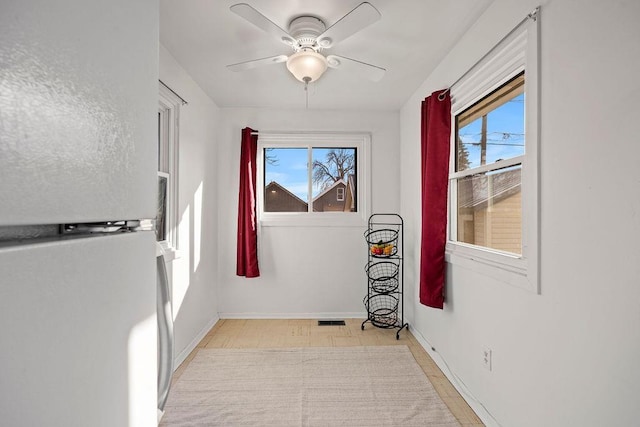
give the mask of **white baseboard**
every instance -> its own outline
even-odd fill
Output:
[[[237,313],[229,312],[218,313],[221,319],[323,319],[341,319],[350,318],[367,319],[367,312],[335,312],[313,313],[270,313],[248,312]]]
[[[220,316],[215,316],[196,336],[179,354],[174,357],[174,371],[179,367],[198,344],[206,335],[216,323],[220,320]]]
[[[500,425],[494,417],[489,412],[481,402],[471,393],[463,382],[452,372],[444,359],[427,340],[423,337],[421,333],[412,328],[410,331],[455,388],[487,427],[500,427]]]

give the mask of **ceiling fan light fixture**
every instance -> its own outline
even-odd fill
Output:
[[[321,77],[326,70],[328,65],[326,58],[322,55],[312,50],[302,50],[291,55],[287,60],[287,68],[294,76],[298,80],[302,82],[312,82]]]

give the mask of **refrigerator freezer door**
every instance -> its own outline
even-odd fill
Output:
[[[112,426],[145,427],[157,425],[157,338],[155,236],[151,231],[101,236],[69,238],[61,241],[0,248],[0,424],[10,426]]]
[[[155,217],[157,186],[158,38],[158,2],[154,0],[111,0],[107,2],[88,2],[84,0],[58,0],[54,2],[13,1],[2,1],[0,20],[0,170],[0,225],[52,224]]]

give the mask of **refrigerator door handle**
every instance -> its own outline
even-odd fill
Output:
[[[157,305],[158,327],[158,408],[162,413],[169,393],[173,372],[173,361],[174,345],[173,322],[169,284],[164,257],[162,254],[157,257]]]

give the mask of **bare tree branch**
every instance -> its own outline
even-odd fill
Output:
[[[265,148],[265,160],[268,164],[276,166],[279,165],[279,160],[277,156],[272,154],[267,154],[274,150],[274,148]]]
[[[323,190],[333,185],[336,181],[347,179],[349,175],[355,173],[355,152],[351,149],[332,149],[327,154],[325,161],[321,162],[316,159],[313,163],[313,182],[319,185]]]

